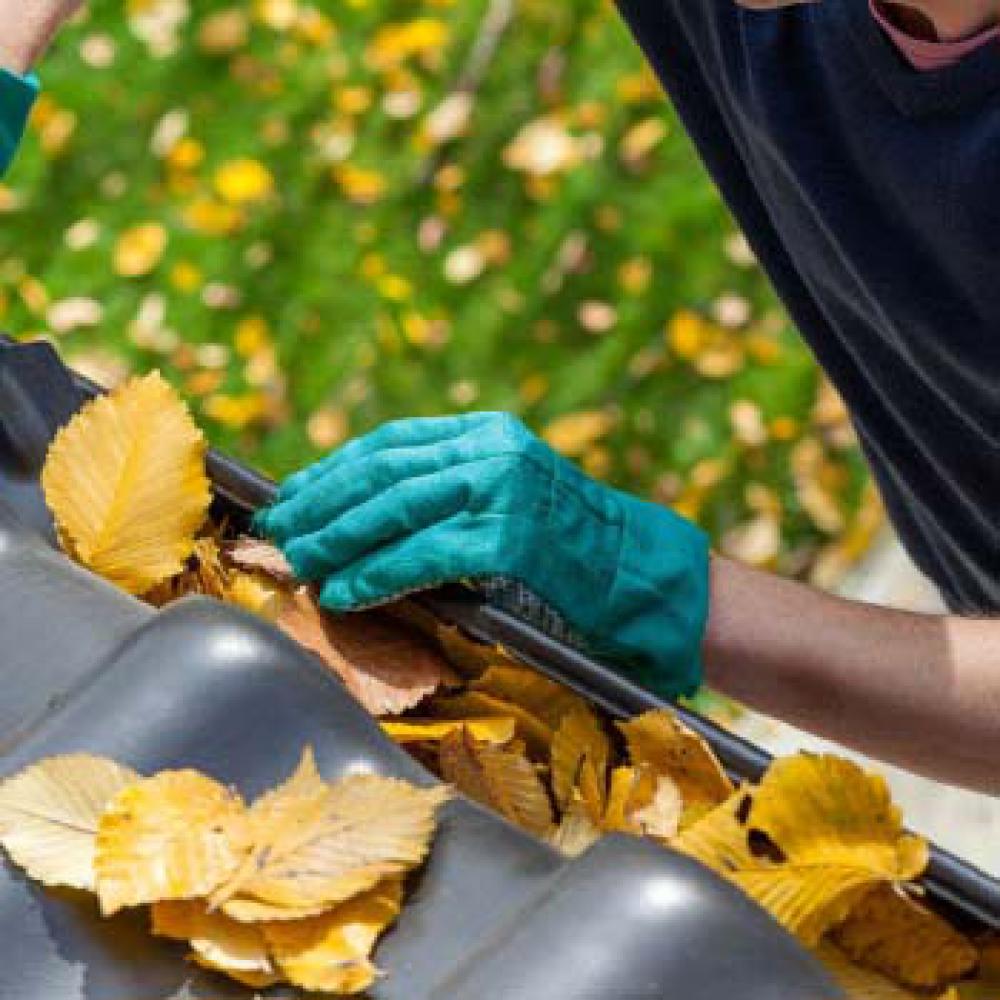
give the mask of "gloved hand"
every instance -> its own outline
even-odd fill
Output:
[[[560,613],[595,653],[630,669],[637,681],[669,697],[692,693],[701,681],[700,650],[708,607],[708,544],[701,531],[666,509],[598,484],[557,454],[509,415],[484,413],[458,417],[399,421],[353,442],[283,483],[278,504],[258,515],[257,528],[280,544],[299,578],[322,583],[321,604],[334,611],[359,609],[443,582],[500,575],[517,580]]]

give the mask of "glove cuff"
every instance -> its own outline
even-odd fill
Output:
[[[709,612],[709,539],[700,529],[665,507],[620,494],[623,516],[622,542],[617,571],[606,605],[608,613],[595,633],[601,637],[598,651],[627,662],[635,679],[645,686],[671,698],[695,694],[703,678],[701,649]]]

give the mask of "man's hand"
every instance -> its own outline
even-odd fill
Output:
[[[558,455],[510,415],[484,413],[452,418],[399,421],[347,446],[284,484],[278,505],[258,517],[258,527],[280,544],[299,577],[321,584],[321,603],[331,610],[346,611],[392,599],[413,590],[462,579],[501,576],[517,580],[561,614],[595,651],[631,671],[638,680],[668,696],[692,692],[700,681],[699,651],[707,608],[707,541],[700,531],[666,509],[603,486]]]
[[[30,70],[44,52],[61,25],[82,6],[83,0],[0,0],[0,67],[22,74]]]

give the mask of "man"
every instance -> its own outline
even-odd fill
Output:
[[[490,414],[391,424],[291,478],[259,525],[280,543],[300,575],[320,582],[327,607],[352,610],[447,580],[501,575],[520,582],[559,612],[591,649],[666,695],[691,692],[702,680],[772,714],[930,775],[992,791],[1000,787],[1000,623],[986,618],[1000,609],[1000,543],[995,512],[1000,496],[1000,344],[994,325],[1000,314],[993,167],[1000,130],[1000,62],[991,33],[1000,5],[961,0],[931,0],[869,9],[868,0],[833,0],[805,5],[723,0],[623,0],[624,12],[672,94],[716,179],[803,332],[846,398],[896,525],[918,562],[937,583],[955,614],[922,617],[851,604],[710,556],[704,535],[669,511],[598,484],[552,452],[510,416]],[[2,152],[10,153],[31,97],[23,75],[73,2],[0,0]]]
[[[500,575],[516,580],[562,614],[590,648],[665,694],[690,693],[702,680],[765,712],[927,775],[990,791],[1000,791],[1000,620],[1000,536],[1000,41],[1000,3],[954,0],[776,2],[765,0],[621,0],[621,9],[669,91],[720,188],[793,316],[848,404],[894,523],[917,563],[937,584],[954,614],[917,616],[843,601],[709,555],[703,535],[671,512],[594,483],[508,416],[487,414],[394,423],[348,446],[283,484],[279,503],[259,520],[304,577],[320,582],[326,607],[351,610],[446,580]]]

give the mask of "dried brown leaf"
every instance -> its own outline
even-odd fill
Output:
[[[351,694],[371,713],[377,716],[398,715],[418,705],[452,677],[448,665],[426,639],[387,617],[376,612],[352,615],[335,615],[322,610],[311,588],[297,588],[279,613],[277,623],[283,631],[315,654],[340,677]]]
[[[979,959],[979,952],[967,938],[957,932],[945,921],[906,893],[890,885],[882,885],[865,896],[842,925],[833,932],[832,941],[853,961],[883,974],[899,984],[917,989],[940,989],[961,979],[975,968]]]

